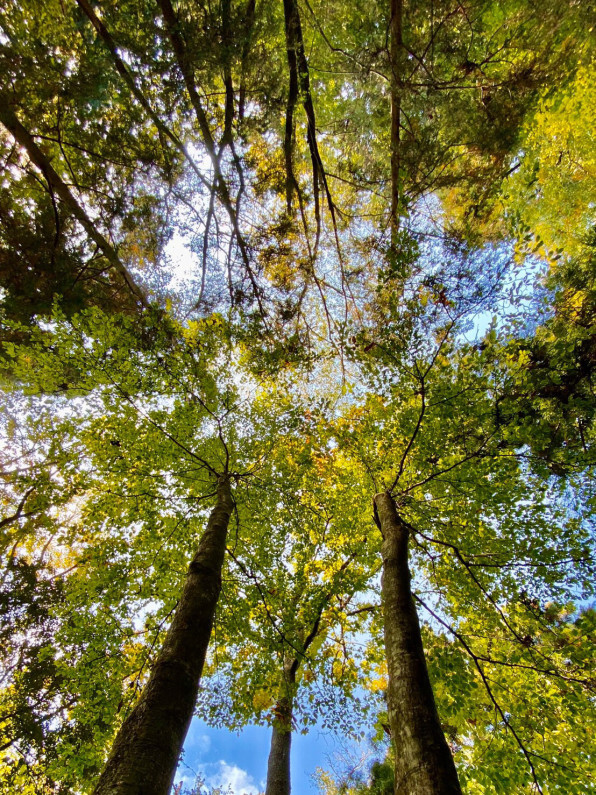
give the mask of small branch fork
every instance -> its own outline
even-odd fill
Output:
[[[30,495],[34,492],[35,488],[31,487],[23,496],[14,514],[5,518],[0,521],[0,529],[13,523],[16,522],[21,518],[25,518],[31,516],[38,511],[32,511],[24,512],[25,505]]]
[[[425,369],[421,371],[417,363],[415,367],[417,378],[419,382],[419,392],[421,399],[421,405],[416,425],[402,455],[396,476],[388,491],[391,496],[392,496],[403,474],[408,455],[413,446],[422,426],[427,407],[426,396],[426,380],[431,370],[434,366],[449,336],[455,325],[455,321],[451,321],[447,327],[430,361]],[[429,478],[421,483],[411,487],[405,491],[408,491],[432,478]],[[442,474],[442,472],[434,473],[432,477]],[[444,471],[449,471],[451,467]]]
[[[306,55],[300,13],[297,0],[283,0],[285,24],[286,46],[289,75],[289,86],[286,110],[284,149],[286,176],[286,194],[287,210],[291,214],[293,194],[297,193],[305,232],[308,241],[308,233],[300,188],[293,169],[294,140],[295,136],[295,107],[300,96],[307,120],[307,141],[311,160],[315,218],[316,226],[315,241],[311,254],[312,262],[316,259],[321,233],[320,191],[323,191],[331,218],[336,248],[339,260],[343,293],[347,300],[347,293],[352,293],[346,281],[343,257],[339,237],[337,218],[338,209],[333,199],[329,185],[327,173],[321,156],[317,138],[316,118],[312,96],[308,61]]]
[[[217,195],[228,215],[241,255],[244,267],[252,286],[253,294],[263,318],[267,316],[262,301],[262,292],[251,264],[247,245],[240,228],[237,210],[232,201],[227,183],[221,169],[221,156],[227,144],[230,148],[235,167],[239,173],[241,189],[238,196],[238,202],[242,193],[243,179],[239,159],[236,154],[231,133],[231,128],[233,113],[233,94],[229,91],[231,84],[231,75],[226,89],[226,121],[224,135],[218,152],[207,115],[202,103],[195,81],[192,64],[185,41],[181,33],[181,26],[170,0],[157,0],[177,63],[183,77],[187,92],[196,116],[203,143],[211,161],[215,177],[214,184]]]
[[[228,548],[228,553],[236,565],[246,578],[252,581],[257,589],[264,607],[268,619],[272,627],[281,640],[290,647],[295,654],[288,669],[289,681],[292,681],[302,661],[308,660],[306,653],[308,649],[317,636],[324,611],[333,598],[334,594],[333,588],[328,589],[322,594],[314,613],[314,618],[309,632],[299,649],[277,625],[274,617],[271,612],[266,595],[258,577],[253,570],[248,567]],[[341,578],[357,555],[355,550],[343,562],[333,578],[335,583]],[[355,615],[374,608],[368,607],[355,611],[349,615]]]
[[[464,568],[474,583],[494,609],[502,622],[517,642],[524,646],[526,645],[524,640],[512,625],[503,611],[496,601],[479,580],[477,576],[473,571],[473,567],[483,567],[482,563],[473,564],[465,558],[460,549],[453,543],[431,537],[408,525],[413,535],[421,537],[430,543],[439,545],[452,550],[456,558]],[[551,669],[544,669],[533,666],[518,666],[550,674],[556,676],[567,681],[571,681],[590,686],[587,681],[571,677],[567,677]],[[548,658],[540,652],[536,651],[539,657],[544,658],[548,663]],[[530,656],[534,655],[533,649]]]

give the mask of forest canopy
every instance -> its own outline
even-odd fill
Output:
[[[350,738],[374,738],[378,759],[361,779],[320,774],[322,792],[408,795],[586,793],[596,787],[594,442],[596,346],[595,4],[576,0],[387,0],[366,5],[317,0],[5,0],[0,11],[0,364],[2,382],[0,792],[167,795],[192,715],[235,730],[254,723],[271,727],[266,795],[290,795],[291,734],[317,727]]]

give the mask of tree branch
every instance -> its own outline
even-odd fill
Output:
[[[72,194],[67,186],[52,166],[49,159],[36,144],[32,136],[21,123],[17,117],[11,105],[9,96],[0,91],[0,121],[18,143],[26,152],[33,164],[42,172],[48,183],[68,209],[79,222],[89,236],[98,246],[112,267],[121,277],[140,304],[145,308],[149,306],[145,293],[136,283],[133,276],[122,262],[114,248],[97,228],[93,222]]]

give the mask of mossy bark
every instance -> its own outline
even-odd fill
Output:
[[[408,528],[397,512],[394,500],[387,492],[375,495],[374,501],[383,537],[382,554],[383,558],[382,595],[386,656],[388,669],[388,690],[387,695],[389,724],[395,751],[395,795],[462,795],[453,758],[440,724],[425,660],[418,618],[411,592],[408,559]]]
[[[233,506],[229,479],[222,477],[218,483],[216,503],[187,574],[182,594],[162,647],[152,668],[149,679],[137,703],[117,734],[110,755],[93,795],[169,795],[179,757],[196,702],[199,683],[210,637],[215,611],[221,588],[221,571],[224,559],[228,525]]]

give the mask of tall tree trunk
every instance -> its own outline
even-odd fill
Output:
[[[276,716],[273,727],[267,773],[266,795],[290,795],[291,790],[290,771],[290,760],[292,729],[292,697],[284,697],[278,701],[275,708]]]
[[[374,502],[383,538],[382,553],[383,560],[382,595],[385,642],[388,671],[388,713],[392,739],[395,749],[395,795],[462,795],[452,756],[441,727],[426,666],[418,618],[410,588],[410,573],[408,563],[408,528],[397,512],[393,498],[386,492],[375,495]]]
[[[332,595],[331,591],[324,594],[316,609],[313,622],[306,638],[300,638],[301,654],[291,658],[286,658],[284,665],[282,690],[275,708],[275,719],[273,727],[268,766],[266,791],[265,795],[290,795],[291,789],[290,757],[293,722],[293,703],[294,699],[297,673],[301,663],[306,657],[306,653],[312,643],[318,635],[320,629],[322,614]],[[341,569],[347,567],[350,557]]]
[[[94,795],[169,795],[178,760],[193,712],[221,585],[221,571],[224,558],[228,525],[233,506],[229,478],[225,476],[218,479],[217,502],[212,511],[195,555],[189,567],[183,590],[170,627],[146,685],[137,703],[117,734],[111,753],[95,790]]]
[[[295,658],[284,664],[284,682],[282,686],[284,691],[276,704],[267,773],[266,795],[290,795],[291,789],[290,766],[290,759],[292,732],[293,702],[294,687],[298,662]]]

